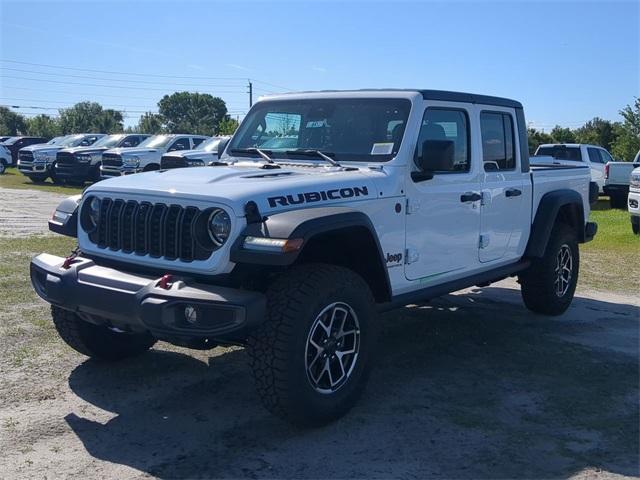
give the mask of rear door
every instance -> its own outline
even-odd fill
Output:
[[[484,177],[482,187],[481,218],[479,249],[479,259],[481,263],[517,258],[519,241],[528,229],[530,203],[525,199],[530,199],[531,189],[527,174],[522,172],[515,113],[513,109],[504,109],[492,106],[478,108],[481,136]]]

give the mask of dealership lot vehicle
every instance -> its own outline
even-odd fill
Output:
[[[632,172],[635,168],[640,167],[640,150],[632,162],[608,162],[605,166],[605,180],[604,193],[609,196],[612,208],[625,208],[627,205],[627,198],[629,191],[629,184]]]
[[[217,161],[219,157],[219,150],[223,151],[226,144],[230,138],[229,136],[212,137],[201,143],[194,150],[182,150],[170,152],[163,155],[161,159],[161,169],[170,169],[177,168],[205,166]]]
[[[109,150],[103,153],[101,172],[103,178],[122,176],[140,172],[151,171],[160,169],[162,155],[168,152],[188,150],[192,150],[210,137],[197,135],[165,134],[151,137],[139,144],[137,148],[127,149],[118,148]]]
[[[599,189],[599,193],[604,193],[605,177],[605,164],[614,160],[607,150],[597,145],[581,144],[542,144],[536,149],[535,156],[550,156],[560,164],[570,165],[579,162],[588,165],[590,169],[592,181],[596,182]]]
[[[143,141],[150,137],[150,135],[144,134],[113,134],[101,138],[90,146],[81,146],[62,149],[56,153],[55,175],[57,179],[66,181],[72,183],[83,183],[87,180],[96,181],[100,180],[100,168],[102,161],[102,154],[109,149],[118,148],[131,148],[136,147]]]
[[[37,293],[52,305],[52,318],[60,336],[79,353],[112,361],[145,352],[159,339],[190,348],[207,349],[219,344],[246,345],[262,402],[271,412],[296,424],[322,424],[341,416],[353,406],[364,388],[376,348],[377,312],[425,300],[474,285],[484,285],[513,275],[519,278],[525,305],[534,312],[556,316],[566,311],[574,296],[579,268],[579,244],[593,239],[597,226],[587,220],[594,194],[587,165],[530,167],[524,115],[521,103],[502,98],[428,90],[374,91],[304,93],[268,97],[253,106],[215,167],[154,172],[101,182],[86,189],[82,197],[63,200],[50,223],[52,231],[78,237],[79,251],[66,258],[41,253],[31,263],[31,281]],[[297,132],[297,148],[261,150],[261,137],[282,125]]]
[[[640,234],[640,167],[632,171],[630,185],[628,196],[628,209],[630,217],[633,234]]]
[[[18,153],[20,149],[32,145],[38,145],[47,143],[54,144],[63,137],[57,137],[51,140],[41,137],[16,136],[7,138],[2,142],[2,146],[9,150],[11,157],[11,162],[7,163],[7,165],[16,166],[18,161]]]
[[[107,136],[104,134],[75,134],[57,138],[46,144],[34,145],[20,149],[19,154],[18,168],[21,173],[28,177],[34,182],[43,182],[50,177],[55,184],[58,180],[55,174],[55,165],[57,152],[65,148],[91,145],[101,138]]]

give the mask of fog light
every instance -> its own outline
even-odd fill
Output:
[[[185,319],[188,323],[193,324],[197,323],[198,319],[197,316],[197,312],[196,308],[190,305],[189,305],[185,307],[184,312]]]

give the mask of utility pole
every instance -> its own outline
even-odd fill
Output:
[[[252,107],[252,103],[253,103],[252,99],[253,95],[252,83],[249,78],[248,81],[248,86],[249,102],[249,106]]]

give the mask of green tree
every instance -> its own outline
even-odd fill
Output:
[[[626,161],[632,161],[637,153],[640,149],[640,98],[635,98],[634,105],[628,105],[618,113],[623,117],[623,122],[617,125],[617,136],[611,149],[614,158]]]
[[[528,137],[529,151],[530,155],[534,154],[539,145],[547,143],[553,143],[553,138],[548,134],[542,131],[537,130],[531,127],[528,127]]]
[[[171,95],[166,95],[158,102],[159,112],[163,119],[166,130],[171,133],[184,133],[212,135],[218,130],[218,126],[227,114],[226,103],[220,98],[208,94],[185,92],[176,92]]]
[[[151,134],[158,134],[163,132],[163,118],[161,115],[150,112],[147,112],[141,116],[136,130],[140,133]]]
[[[217,135],[233,135],[238,127],[240,123],[235,119],[228,116],[221,120],[218,126]]]
[[[563,127],[556,125],[552,130],[550,134],[552,138],[554,143],[576,143],[576,138],[574,132],[569,128]]]
[[[121,112],[110,109],[104,109],[98,102],[80,102],[72,107],[60,110],[60,117],[59,121],[63,134],[74,133],[108,133],[121,132],[123,129],[123,116]]]
[[[577,143],[585,143],[598,145],[608,150],[611,150],[611,145],[615,142],[617,135],[617,128],[615,123],[598,117],[597,116],[574,131]]]
[[[48,138],[52,138],[56,136],[61,135],[62,131],[59,122],[54,118],[48,115],[41,114],[26,120],[26,132],[30,135]]]
[[[14,136],[25,132],[26,128],[26,122],[24,116],[14,112],[5,107],[0,107],[0,134],[5,136],[10,135]]]

